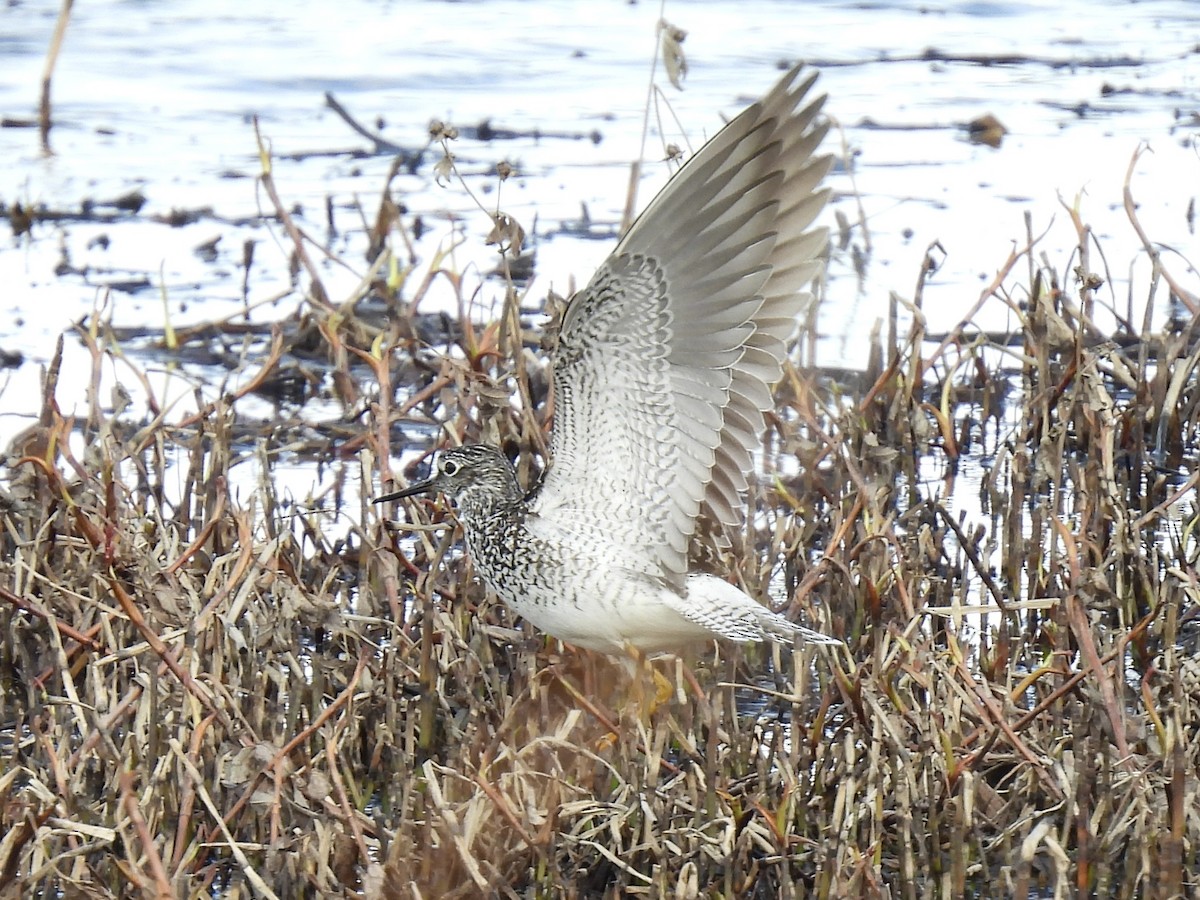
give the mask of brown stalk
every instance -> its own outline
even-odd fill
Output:
[[[194,680],[190,673],[179,664],[170,648],[163,642],[149,625],[133,600],[120,583],[115,574],[110,573],[107,579],[107,583],[126,614],[167,668],[202,706],[218,718],[227,729],[232,730],[225,712],[214,706],[211,692],[204,688]]]
[[[235,391],[212,402],[176,423],[176,428],[186,428],[211,416],[217,409],[230,406],[239,399],[258,390],[278,365],[285,349],[282,332],[277,325],[272,330],[272,343],[267,358],[252,379]]]
[[[63,41],[73,5],[73,0],[62,0],[54,31],[47,53],[42,75],[39,108],[39,130],[42,149],[43,153],[48,155],[52,153],[49,142],[49,134],[52,126],[51,105],[51,83],[53,74]]]
[[[1078,588],[1072,588],[1065,599],[1068,621],[1079,645],[1081,653],[1100,691],[1123,766],[1131,772],[1134,768],[1132,756],[1126,737],[1124,722],[1110,678],[1101,662]],[[1079,561],[1074,536],[1056,516],[1052,522],[1067,551],[1071,575],[1070,585],[1080,585]]]
[[[190,845],[184,840],[190,829],[196,795],[194,783],[185,780],[181,789],[171,863],[171,869],[176,878],[180,877],[186,854],[190,850],[195,853],[197,847],[194,840]],[[210,714],[200,721],[196,728],[192,731],[190,744],[187,755],[194,767],[200,762],[200,748],[209,729],[216,720],[215,716]]]
[[[264,768],[255,774],[234,805],[224,816],[220,828],[224,828],[226,824],[232,825],[247,807],[255,791],[268,770],[274,773],[274,777],[281,778],[285,770],[282,764],[294,750],[309,740],[340,708],[348,703],[357,687],[368,658],[365,651],[360,656],[354,673],[346,687],[330,705],[324,709],[308,728],[298,734],[281,748]],[[212,840],[216,835],[213,826],[205,840]]]
[[[283,225],[292,243],[293,250],[310,277],[312,294],[311,298],[319,308],[331,313],[334,308],[323,285],[320,275],[307,252],[305,237],[295,223],[279,197],[273,178],[273,165],[270,152],[263,139],[259,127],[258,117],[254,116],[253,123],[261,167],[259,179],[271,201],[276,216]]]
[[[327,734],[325,757],[333,784],[344,819],[351,828],[358,850],[360,862],[365,866],[370,863],[371,857],[357,812],[351,807],[346,791],[344,779],[337,762],[339,723],[334,723]]]
[[[1125,212],[1145,251],[1152,261],[1156,272],[1167,282],[1171,290],[1188,309],[1193,316],[1200,316],[1200,298],[1183,288],[1171,275],[1162,262],[1160,253],[1146,234],[1136,214],[1136,204],[1132,195],[1131,182],[1137,162],[1142,154],[1149,148],[1145,144],[1137,148],[1132,155],[1127,170],[1123,188],[1123,201]]]
[[[120,779],[120,791],[125,811],[134,827],[147,859],[155,888],[155,895],[161,900],[172,900],[175,896],[168,879],[154,838],[142,813],[133,787],[134,781],[133,773],[128,771],[123,773]],[[136,865],[135,861],[130,857],[130,865]]]
[[[0,597],[14,606],[40,618],[83,647],[99,651],[103,646],[92,637],[79,631],[44,609],[0,586]]]

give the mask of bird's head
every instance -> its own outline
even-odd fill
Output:
[[[466,445],[439,452],[434,456],[429,477],[400,490],[375,498],[375,503],[404,498],[423,493],[441,492],[448,496],[462,511],[482,510],[519,500],[521,495],[511,464],[499,449],[486,445]]]

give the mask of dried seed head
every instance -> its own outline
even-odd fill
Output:
[[[687,35],[686,31],[671,24],[664,19],[660,19],[659,25],[660,41],[660,49],[669,80],[676,89],[682,90],[682,81],[688,70],[686,56],[681,46]]]
[[[434,140],[442,141],[458,139],[459,133],[457,128],[438,119],[430,120],[429,129],[430,137]]]
[[[519,254],[523,245],[525,237],[524,230],[517,221],[505,213],[499,212],[492,215],[493,227],[486,239],[488,245],[497,244],[501,246],[502,251],[510,253],[514,256]]]
[[[454,159],[452,154],[447,150],[441,159],[434,167],[435,181],[441,186],[445,186],[443,179],[449,182],[454,170]]]

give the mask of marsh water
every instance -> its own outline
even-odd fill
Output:
[[[203,322],[285,319],[303,307],[306,281],[289,272],[290,245],[261,190],[254,120],[272,154],[280,197],[318,248],[318,265],[334,303],[354,290],[366,273],[366,232],[393,160],[331,109],[327,94],[374,135],[416,154],[429,145],[428,122],[441,119],[461,129],[453,151],[474,195],[519,220],[537,254],[524,305],[582,283],[611,248],[626,200],[631,160],[646,157],[637,202],[644,205],[670,173],[663,146],[695,147],[798,58],[819,66],[837,128],[830,143],[852,162],[834,173],[829,224],[847,223],[833,252],[814,363],[832,369],[861,369],[892,294],[911,302],[927,251],[934,266],[924,288],[922,314],[932,335],[955,326],[1015,248],[1040,235],[1038,250],[1070,291],[1078,239],[1069,208],[1091,227],[1102,251],[1090,264],[1106,280],[1101,303],[1141,324],[1148,304],[1156,326],[1173,314],[1164,293],[1146,297],[1148,260],[1123,208],[1122,189],[1135,151],[1146,146],[1130,181],[1142,225],[1194,287],[1192,214],[1200,171],[1194,140],[1200,107],[1200,8],[1189,2],[792,2],[707,3],[434,2],[164,3],[103,0],[75,5],[54,74],[49,155],[40,148],[35,120],[40,77],[58,5],[17,1],[0,10],[0,205],[41,211],[30,230],[0,240],[0,347],[24,357],[0,376],[0,444],[32,423],[40,405],[39,377],[60,332],[68,331],[60,402],[69,415],[74,384],[81,404],[90,361],[71,328],[93,316],[133,329],[126,348],[147,368],[152,388],[181,415],[237,374],[202,358],[174,358],[155,349],[166,321],[176,328]],[[475,298],[485,315],[503,296],[494,250],[483,243],[491,224],[461,185],[435,179],[436,146],[392,182],[393,194],[422,226],[411,250],[419,265],[450,246],[457,269],[480,276]],[[689,69],[681,92],[669,86],[660,66],[648,136],[642,133],[658,19],[685,28]],[[997,148],[971,140],[967,124],[990,114],[1007,129]],[[980,328],[1002,333],[1014,325],[1006,305],[993,301],[975,319]],[[336,416],[340,412],[319,389],[299,415]],[[493,167],[505,159],[518,174],[498,188]],[[129,379],[117,367],[105,369],[106,388]]]

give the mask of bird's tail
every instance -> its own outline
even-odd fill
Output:
[[[825,645],[843,645],[842,641],[794,623],[757,602],[737,587],[710,574],[693,574],[688,577],[688,589],[686,597],[679,597],[672,604],[677,612],[706,628],[718,637],[737,642],[762,642],[766,639],[788,644],[798,637],[803,642]]]

